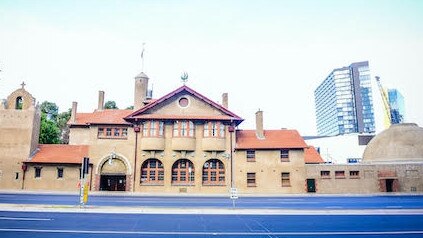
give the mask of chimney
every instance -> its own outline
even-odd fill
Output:
[[[222,96],[222,106],[227,109],[228,109],[228,93],[223,93]]]
[[[77,102],[73,102],[72,104],[72,108],[70,122],[72,123],[76,123],[76,119],[77,107]]]
[[[140,74],[135,77],[135,84],[134,103],[134,111],[135,111],[143,107],[144,106],[144,102],[147,96],[148,84],[148,80],[150,79],[148,78],[149,77],[142,72]]]
[[[256,113],[256,135],[258,139],[263,139],[265,138],[264,134],[263,123],[263,111],[262,111],[259,109]]]
[[[104,98],[105,92],[103,91],[99,91],[98,98],[98,110],[100,111],[104,110]]]

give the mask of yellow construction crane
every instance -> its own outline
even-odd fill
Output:
[[[380,81],[380,77],[379,76],[375,76],[382,99],[382,100],[384,107],[385,110],[384,110],[388,119],[388,128],[391,124],[391,111],[388,99],[388,96],[386,92],[382,86],[382,85]]]
[[[382,99],[384,105],[385,111],[387,118],[387,123],[386,121],[388,127],[393,124],[397,124],[402,122],[402,119],[398,112],[398,110],[393,110],[390,105],[389,102],[388,96],[380,81],[380,77],[379,76],[375,76]]]

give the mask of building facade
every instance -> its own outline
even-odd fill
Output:
[[[308,183],[315,192],[320,193],[375,193],[388,192],[419,193],[423,193],[423,128],[419,127],[415,124],[402,123],[404,124],[396,124],[378,134],[369,142],[364,151],[361,163],[351,164],[326,164],[306,165]]]
[[[365,62],[352,63],[350,66],[334,69],[329,75],[317,88],[314,93],[315,99],[317,130],[319,135],[331,136],[352,133],[375,133],[375,123],[373,105],[373,101],[369,65],[366,60]]]
[[[401,123],[405,122],[405,107],[404,98],[402,94],[396,89],[388,89],[388,101],[391,111],[391,116],[397,123]]]
[[[256,117],[256,129],[248,130],[236,129],[243,119],[228,109],[228,93],[222,94],[222,104],[218,104],[189,87],[184,85],[157,99],[151,99],[148,95],[149,78],[142,73],[135,77],[134,110],[104,109],[104,92],[99,92],[97,109],[92,112],[79,112],[77,102],[73,102],[69,128],[69,145],[38,145],[36,139],[32,150],[25,151],[19,158],[10,157],[11,164],[3,164],[0,170],[7,172],[11,166],[20,176],[15,179],[11,174],[4,174],[1,181],[7,185],[0,188],[36,190],[52,190],[77,191],[81,172],[80,168],[83,157],[89,157],[90,161],[88,179],[91,191],[120,191],[165,194],[185,193],[194,194],[225,194],[234,186],[242,194],[252,194],[305,193],[305,163],[323,163],[315,148],[308,147],[296,130],[265,130],[263,123],[263,111],[258,111]],[[39,124],[39,118],[35,118],[34,123],[29,122],[24,125]],[[4,140],[9,140],[14,137],[12,131]],[[12,124],[20,125],[19,120],[15,118]],[[11,163],[19,164],[15,169]],[[22,140],[24,144],[29,145],[28,141]]]
[[[78,112],[76,101],[72,105],[72,113],[69,121],[70,133],[68,145],[39,145],[40,111],[33,97],[22,87],[11,94],[2,104],[0,110],[0,152],[3,156],[0,161],[0,189],[72,191],[79,192],[82,159],[87,156],[90,160],[87,179],[91,191],[116,191],[152,194],[228,194],[232,187],[242,195],[270,194],[333,193],[423,192],[423,129],[415,125],[401,124],[394,126],[372,139],[366,147],[362,163],[338,165],[325,164],[317,150],[308,145],[296,130],[264,130],[264,116],[262,111],[256,112],[256,129],[244,130],[236,128],[244,120],[228,109],[228,94],[222,94],[222,104],[218,104],[188,86],[184,85],[157,99],[148,97],[148,78],[143,72],[135,78],[134,110],[104,109],[104,92],[99,92],[97,109],[92,112]]]
[[[0,108],[0,153],[2,156],[0,160],[0,188],[7,189],[21,189],[24,176],[25,165],[24,163],[30,155],[34,154],[37,150],[40,126],[41,113],[34,97],[24,89],[25,84],[22,82],[22,87],[11,93],[6,100],[1,101]]]

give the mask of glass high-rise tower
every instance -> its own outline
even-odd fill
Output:
[[[334,69],[329,75],[317,88],[314,93],[316,110],[317,130],[319,135],[325,135],[329,136],[352,133],[371,133],[375,132],[375,124],[371,83],[371,79],[368,61],[353,63],[350,66]]]
[[[388,99],[391,111],[391,117],[395,117],[393,118],[395,122],[396,123],[401,123],[405,121],[405,111],[404,98],[400,92],[396,89],[388,89]]]

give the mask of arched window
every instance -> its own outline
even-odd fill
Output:
[[[193,185],[194,183],[195,173],[193,164],[190,160],[186,159],[180,159],[175,162],[172,167],[172,184],[174,184]]]
[[[21,96],[20,96],[16,98],[16,102],[15,109],[20,110],[22,110],[23,106],[23,100]]]
[[[141,183],[144,184],[157,184],[162,185],[164,180],[164,170],[162,162],[160,160],[153,158],[149,159],[148,159],[142,164],[141,171]]]
[[[225,170],[223,162],[217,159],[211,159],[207,161],[206,161],[204,165],[203,166],[203,172],[202,176],[203,180],[203,185],[225,185]]]

